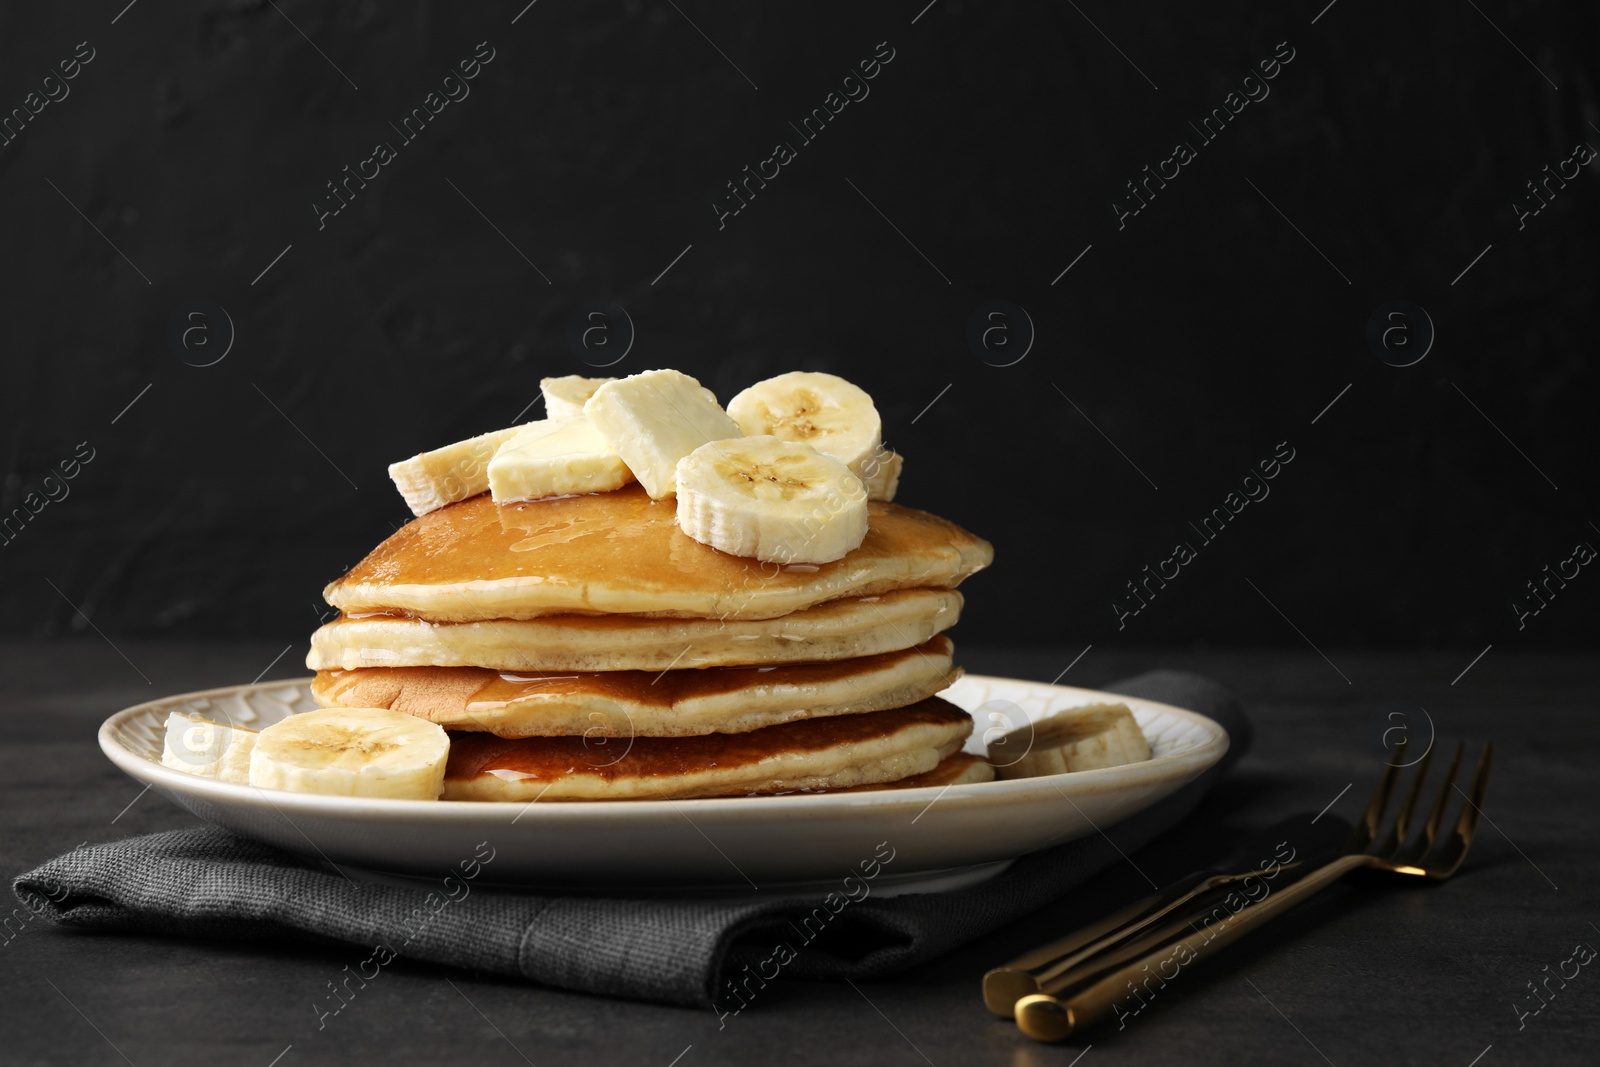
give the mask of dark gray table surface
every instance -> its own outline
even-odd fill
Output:
[[[1254,751],[1187,825],[1047,910],[916,971],[858,986],[780,981],[723,1029],[710,1011],[602,999],[397,960],[319,1033],[313,1005],[353,955],[348,949],[88,934],[31,922],[11,928],[0,955],[0,1064],[340,1064],[393,1063],[706,1065],[711,1064],[1072,1064],[1091,1041],[1084,1063],[1202,1064],[1595,1063],[1600,1056],[1600,965],[1583,968],[1535,1015],[1527,983],[1552,975],[1580,941],[1600,949],[1600,876],[1595,759],[1600,737],[1594,697],[1600,659],[1591,654],[1525,655],[1495,647],[1452,685],[1476,650],[1411,655],[1328,651],[1335,668],[1313,651],[1155,651],[1093,647],[1062,681],[1090,687],[1158,664],[1202,671],[1236,688],[1253,712],[1258,734]],[[982,1008],[978,980],[985,969],[1110,907],[1218,856],[1242,835],[1301,809],[1356,816],[1380,766],[1387,699],[1424,707],[1443,740],[1493,738],[1498,754],[1484,822],[1467,868],[1443,886],[1341,887],[1173,982],[1124,1031],[1103,1030],[1066,1046],[1039,1046]],[[120,643],[91,639],[73,644],[0,644],[0,785],[7,815],[0,841],[7,877],[76,845],[193,824],[194,819],[119,773],[97,750],[95,728],[112,710],[159,695],[250,680],[267,668],[282,646]],[[961,649],[970,670],[1050,680],[1079,653],[1076,647],[1048,654]],[[271,678],[300,675],[298,645],[271,667]]]

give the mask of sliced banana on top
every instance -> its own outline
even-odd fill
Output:
[[[876,454],[868,459],[857,473],[862,479],[867,491],[869,500],[889,502],[895,498],[903,466],[903,458],[900,454],[881,448]]]
[[[807,445],[762,435],[711,442],[698,448],[678,463],[676,471],[677,523],[689,537],[730,554],[784,563],[824,563],[838,559],[860,545],[867,532],[867,495],[861,480],[836,458],[824,455]]]
[[[1007,733],[990,744],[990,757],[1001,779],[1014,779],[1119,766],[1151,759],[1151,748],[1126,704],[1110,703],[1069,708]],[[1020,758],[1011,754],[1022,751]]]
[[[756,383],[733,397],[726,409],[746,435],[773,435],[783,440],[803,443],[839,460],[865,481],[867,462],[881,452],[881,418],[870,396],[857,386],[835,375],[816,372],[790,372]]]
[[[742,435],[738,424],[717,404],[714,396],[695,379],[676,370],[655,370],[604,383],[584,405],[584,411],[653,499],[671,497],[676,491],[677,462],[704,444]]]
[[[519,431],[520,427],[511,427],[450,444],[390,465],[387,472],[416,517],[479,494],[488,489],[488,465],[499,447]]]
[[[629,469],[588,418],[580,414],[576,417],[544,420],[524,426],[498,449],[488,466],[489,488],[496,503],[529,500],[552,496],[617,490],[635,479]]]
[[[173,711],[166,721],[161,762],[166,767],[235,784],[248,784],[251,754],[259,733],[245,727],[219,723],[191,714]]]
[[[444,728],[425,720],[385,709],[340,707],[295,714],[268,727],[258,735],[250,760],[249,785],[328,795],[437,800],[441,794],[449,744]]]
[[[545,404],[546,415],[550,419],[572,418],[582,414],[584,404],[599,386],[615,380],[614,378],[589,378],[577,375],[549,377],[541,379],[540,385]]]

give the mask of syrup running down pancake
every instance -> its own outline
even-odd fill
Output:
[[[869,530],[862,545],[832,563],[780,565],[726,554],[688,537],[676,525],[673,499],[652,501],[636,484],[616,491],[500,505],[484,494],[434,511],[408,523],[323,592],[328,602],[350,616],[371,613],[407,614],[437,622],[522,619],[582,613],[729,619],[771,619],[830,600],[916,587],[953,587],[992,561],[992,546],[950,522],[924,512],[881,501],[869,504]]]
[[[951,685],[962,673],[952,666],[953,643],[941,635],[910,649],[832,662],[660,671],[620,671],[516,674],[475,667],[400,667],[318,672],[311,689],[323,706],[379,707],[414,715],[454,730],[487,732],[506,738],[537,736],[681,736],[744,732],[797,719],[877,711],[913,704]]]
[[[670,799],[747,793],[831,789],[894,781],[935,770],[946,757],[956,752],[974,728],[966,711],[937,698],[898,709],[796,721],[744,733],[675,738],[595,738],[573,737],[502,739],[483,733],[453,733],[443,792],[446,800],[532,801],[541,800]]]

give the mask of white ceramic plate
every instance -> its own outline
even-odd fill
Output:
[[[1217,763],[1229,746],[1225,729],[1202,715],[1163,704],[1095,691],[1019,680],[969,675],[940,695],[974,714],[977,725],[967,749],[982,754],[986,737],[1073,705],[1112,700],[1128,703],[1153,749],[1152,760],[1122,767],[1011,781],[852,793],[684,800],[545,803],[438,802],[321,796],[222,783],[167,768],[160,763],[164,723],[171,710],[183,710],[259,728],[315,706],[307,679],[245,685],[169,697],[128,708],[108,718],[98,734],[102,749],[116,765],[203,820],[347,871],[440,878],[493,849],[479,882],[624,892],[675,891],[747,893],[831,887],[875,858],[894,857],[875,871],[874,893],[951,889],[994,875],[1022,854],[1087,835],[1153,804]]]

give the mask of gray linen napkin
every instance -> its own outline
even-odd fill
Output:
[[[80,848],[15,878],[14,891],[27,907],[57,923],[92,929],[231,939],[306,937],[352,943],[374,951],[362,964],[380,966],[394,956],[516,976],[572,990],[715,1008],[733,1014],[768,976],[859,980],[917,965],[1039,909],[1173,827],[1249,746],[1251,727],[1234,695],[1198,675],[1159,669],[1109,686],[1111,691],[1191,708],[1223,724],[1232,740],[1224,761],[1187,787],[1117,825],[1118,849],[1101,833],[1022,858],[995,879],[958,891],[862,899],[842,909],[814,941],[799,930],[819,902],[791,897],[765,900],[624,899],[587,896],[541,896],[477,888],[420,924],[415,917],[426,891],[406,886],[351,881],[296,856],[210,827],[171,831]]]

